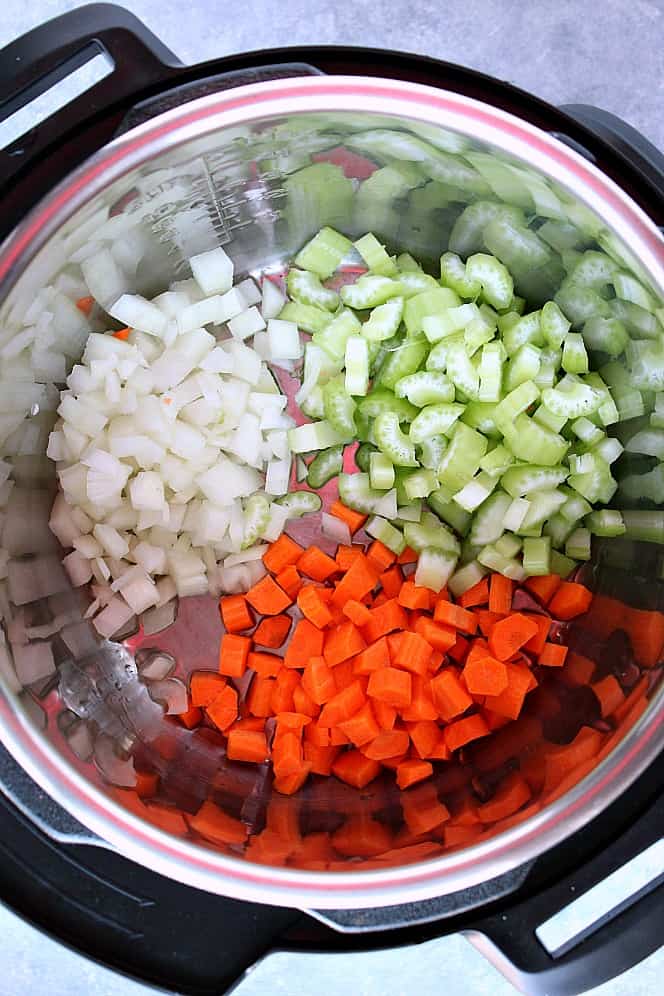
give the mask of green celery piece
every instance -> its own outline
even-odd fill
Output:
[[[394,526],[384,518],[376,515],[365,525],[365,530],[368,534],[382,543],[395,554],[398,555],[402,553],[406,546],[406,542],[401,531]]]
[[[562,367],[568,373],[577,375],[587,373],[589,369],[589,362],[582,335],[579,333],[573,333],[569,332],[566,337],[563,345],[562,358]]]
[[[294,322],[301,330],[311,333],[320,333],[330,324],[332,317],[330,312],[317,307],[294,301],[288,301],[277,317],[281,320]]]
[[[304,246],[296,256],[294,262],[297,267],[314,273],[322,279],[328,278],[338,267],[343,259],[352,249],[352,243],[344,236],[330,227],[324,227]],[[286,183],[292,186],[305,175],[312,177],[317,167],[313,166],[293,175]],[[334,176],[338,183],[338,168],[334,168],[334,174],[327,170],[323,171],[323,175],[330,177]],[[328,164],[317,164],[319,173],[320,167]]]
[[[352,210],[354,194],[353,182],[345,176],[341,168],[331,163],[317,163],[299,170],[286,178],[283,184],[286,193],[284,214],[292,244],[298,244],[318,232],[312,241],[295,258],[295,265],[303,269],[311,270],[323,279],[331,275],[351,248],[351,243],[342,235],[334,230],[335,225],[343,225],[347,219],[353,216]]]
[[[561,436],[548,430],[528,417],[524,412],[516,416],[512,423],[500,425],[504,435],[505,441],[515,456],[527,463],[537,463],[547,466],[555,466],[561,463],[567,451],[569,445]]]
[[[436,371],[419,371],[401,378],[395,383],[394,394],[400,398],[407,398],[410,403],[419,407],[439,403],[448,403],[453,401],[455,394],[454,387],[444,373]]]
[[[428,505],[439,518],[457,532],[460,536],[464,536],[470,524],[472,516],[453,501],[450,501],[444,489],[436,489],[428,495],[426,500]]]
[[[427,469],[433,470],[437,470],[444,452],[448,445],[448,440],[443,434],[437,434],[427,438],[417,445],[417,454],[420,464]]]
[[[610,317],[610,311],[608,303],[602,298],[598,292],[589,287],[576,284],[569,277],[564,280],[554,298],[555,302],[575,328],[581,329],[586,321],[594,316]]]
[[[275,500],[277,501],[274,503],[287,509],[289,518],[297,518],[307,514],[313,514],[321,510],[322,504],[320,496],[310,491],[302,490],[289,493]]]
[[[391,338],[397,331],[401,322],[403,311],[404,301],[403,297],[395,297],[385,303],[376,307],[372,310],[368,320],[362,326],[362,335],[368,340],[375,342],[380,342]]]
[[[498,215],[505,215],[512,218],[518,222],[524,219],[523,212],[517,208],[491,201],[481,200],[473,203],[466,207],[455,223],[451,232],[449,240],[449,249],[462,257],[466,257],[485,248],[483,233],[488,224]]]
[[[411,501],[420,498],[425,498],[438,487],[438,481],[436,475],[433,470],[421,468],[408,473],[403,480],[403,485],[407,498]]]
[[[372,232],[370,232],[354,242],[355,247],[371,271],[379,275],[393,277],[397,275],[398,271],[397,265],[394,259],[390,257],[385,248]]]
[[[403,318],[407,330],[410,335],[416,335],[422,331],[422,321],[424,317],[441,313],[450,308],[458,307],[461,303],[460,299],[456,293],[447,287],[437,287],[422,292],[411,297],[406,301]]]
[[[397,398],[393,392],[383,387],[375,387],[368,395],[358,401],[357,406],[358,413],[369,419],[375,419],[382,413],[387,411],[396,413],[400,422],[411,422],[418,413],[418,409],[404,398]]]
[[[385,411],[377,417],[374,424],[374,432],[377,444],[380,450],[391,460],[394,465],[405,467],[417,466],[413,441],[401,431],[398,416],[395,412]]]
[[[514,354],[524,345],[528,343],[539,347],[544,346],[544,337],[541,324],[541,311],[535,311],[518,317],[509,327],[503,330],[503,344],[508,355]]]
[[[473,282],[468,280],[464,263],[456,253],[446,252],[440,257],[441,283],[452,290],[462,298],[473,300],[479,296],[481,289],[479,282]]]
[[[511,467],[502,475],[501,484],[505,491],[514,498],[521,497],[528,494],[542,490],[551,490],[564,482],[569,473],[568,468],[561,466],[545,466],[530,465]]]
[[[335,315],[327,325],[320,331],[315,333],[312,339],[314,343],[322,348],[332,357],[339,360],[343,360],[347,341],[350,336],[361,334],[362,325],[357,317],[352,311],[345,309]]]
[[[341,300],[346,306],[358,310],[366,310],[383,304],[393,298],[401,296],[402,290],[399,281],[388,277],[371,274],[363,274],[355,283],[344,285],[340,291]]]
[[[515,224],[513,220],[504,215],[499,215],[489,222],[483,233],[484,243],[489,252],[508,267],[535,269],[544,266],[551,259],[551,250],[535,233],[522,224]]]
[[[513,297],[513,279],[507,268],[496,257],[483,253],[477,253],[469,257],[466,264],[466,273],[469,280],[479,282],[482,287],[483,296],[489,304],[498,309],[508,308]]]
[[[360,471],[367,473],[369,472],[371,454],[377,452],[375,446],[365,442],[359,445],[355,453],[355,462]]]
[[[461,547],[458,540],[447,526],[435,517],[436,523],[432,524],[427,521],[423,523],[405,523],[404,528],[404,535],[407,545],[418,553],[427,548],[440,549],[453,553],[458,556]]]
[[[420,554],[414,578],[415,585],[429,588],[436,593],[446,586],[455,569],[458,560],[458,556],[445,550],[431,548],[424,548]]]
[[[291,267],[288,272],[286,281],[288,294],[293,299],[303,304],[334,312],[337,308],[339,303],[339,297],[338,293],[323,286],[318,276],[312,272]]]
[[[589,318],[584,324],[582,331],[583,340],[586,348],[604,352],[613,357],[619,356],[627,346],[630,339],[625,325],[618,318],[603,318],[599,316]]]
[[[550,565],[551,543],[550,536],[538,538],[524,538],[523,543],[523,552],[522,561],[524,570],[528,576],[537,576],[548,575],[550,572]]]
[[[472,544],[483,547],[495,542],[504,533],[504,519],[511,502],[511,498],[500,489],[489,496],[474,514],[468,536]]]
[[[320,451],[309,465],[307,476],[307,482],[309,486],[315,489],[321,488],[330,480],[341,472],[343,461],[343,445],[339,445]]]
[[[614,537],[626,534],[626,528],[622,513],[617,510],[602,509],[591,513],[585,517],[585,524],[592,534],[603,537]]]
[[[349,474],[341,473],[338,481],[339,499],[348,507],[365,515],[372,514],[377,502],[385,496],[385,492],[378,491],[370,487],[369,475],[365,473],[353,473]]]
[[[369,477],[371,487],[377,490],[388,491],[394,486],[395,480],[395,473],[394,466],[389,458],[383,453],[379,451],[375,451],[370,454],[369,463]]]
[[[465,407],[464,412],[461,417],[461,421],[472,428],[478,430],[484,435],[488,437],[494,437],[499,436],[500,432],[496,424],[495,419],[496,404],[476,401],[470,401]]]
[[[464,408],[461,404],[448,403],[426,406],[418,413],[411,423],[409,433],[410,438],[413,443],[419,444],[432,437],[440,434],[449,435],[450,430],[457,420],[463,414]]]
[[[540,315],[540,322],[541,330],[548,345],[555,349],[560,349],[568,332],[571,324],[554,301],[547,301],[543,306]]]
[[[378,372],[375,382],[377,386],[393,390],[399,380],[408,375],[417,371],[429,353],[429,347],[425,340],[412,340],[404,339],[402,343],[387,352]]]
[[[444,454],[438,469],[438,477],[442,486],[447,488],[454,494],[461,490],[477,471],[481,460],[485,454],[488,446],[487,438],[459,421],[455,427],[450,444]]]
[[[589,530],[583,527],[579,527],[573,531],[567,539],[565,545],[565,555],[576,560],[588,561],[591,557],[591,534]]]
[[[466,396],[472,399],[477,399],[479,394],[479,374],[468,355],[465,348],[465,344],[457,343],[452,343],[448,349],[447,358],[446,374],[457,390],[462,392]]]
[[[357,432],[357,427],[354,419],[356,404],[346,391],[344,378],[340,376],[330,380],[323,387],[323,400],[325,420],[343,437],[351,439],[355,437]]]

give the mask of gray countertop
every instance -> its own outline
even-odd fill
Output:
[[[346,4],[325,4],[317,0],[256,0],[250,5],[244,0],[190,0],[186,5],[160,0],[129,0],[125,3],[186,63],[264,47],[313,43],[369,45],[420,53],[473,67],[522,87],[553,103],[592,103],[620,115],[662,149],[664,145],[664,4],[663,0],[556,0],[447,0],[446,4],[433,0],[359,0]],[[475,993],[503,996],[515,991],[462,937],[458,935],[408,949],[353,956],[276,954],[263,961],[239,986],[236,996],[256,996],[267,991],[286,996],[307,996],[313,989],[333,995],[351,992],[355,996],[437,996],[443,987],[447,996]],[[0,906],[0,945],[7,955],[0,979],[0,996],[29,992],[37,996],[69,996],[73,992],[103,996],[137,996],[150,990],[90,962],[46,937]],[[5,0],[0,25],[0,47],[35,25],[81,4],[67,0]],[[627,974],[593,991],[597,996],[646,995],[661,990],[664,948]]]

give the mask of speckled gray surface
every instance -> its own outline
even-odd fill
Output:
[[[359,0],[345,5],[309,0],[256,0],[250,5],[244,0],[190,0],[185,4],[152,0],[132,0],[126,3],[185,62],[199,61],[239,51],[289,44],[362,44],[417,52],[468,65],[512,82],[554,103],[590,102],[622,116],[660,147],[664,147],[664,0],[542,0],[417,0]],[[460,936],[455,936],[407,949],[365,955],[339,956],[277,954],[266,959],[240,984],[235,996],[258,996],[268,991],[283,996],[308,996],[314,990],[334,995],[351,992],[355,996],[437,996],[443,988],[447,996],[466,996],[471,993],[505,996],[515,990]],[[69,996],[74,993],[102,996],[138,996],[151,991],[86,960],[41,935],[0,906],[0,951],[12,953],[0,978],[0,996],[29,992],[36,996]],[[5,0],[0,18],[0,47],[36,24],[81,4],[67,0]],[[596,996],[644,996],[661,991],[664,948],[629,973],[593,991]]]

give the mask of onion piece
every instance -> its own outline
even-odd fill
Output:
[[[50,642],[43,642],[35,642],[24,645],[17,645],[13,646],[14,665],[19,682],[24,686],[31,686],[52,676],[57,671]]]
[[[346,545],[350,546],[352,542],[352,536],[348,525],[341,519],[324,511],[321,516],[321,528],[322,534],[338,544]]]
[[[93,755],[94,749],[94,743],[92,734],[89,726],[85,720],[80,720],[76,719],[69,727],[65,735],[65,738],[69,747],[78,759],[84,762],[90,761]]]
[[[160,681],[170,676],[176,668],[176,661],[174,657],[167,652],[148,648],[141,648],[136,655],[136,665],[140,676],[146,680],[153,681]]]
[[[179,715],[188,711],[189,705],[186,686],[177,678],[168,677],[162,680],[152,681],[149,686],[149,694],[153,700],[165,705],[167,715]]]
[[[110,783],[120,787],[130,788],[136,785],[136,772],[132,758],[122,759],[116,752],[114,739],[105,734],[100,734],[96,739],[94,745],[94,761],[96,766],[101,773]]]
[[[143,631],[146,636],[153,635],[164,630],[174,623],[177,616],[178,602],[177,597],[163,604],[151,608],[142,613],[140,619]]]

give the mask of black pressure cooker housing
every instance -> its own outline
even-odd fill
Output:
[[[514,984],[528,993],[573,994],[612,978],[659,948],[664,917],[664,872],[614,917],[553,958],[537,939],[535,928],[660,838],[664,820],[660,756],[625,794],[580,831],[533,862],[478,887],[431,900],[382,909],[308,912],[225,899],[176,883],[131,862],[104,846],[47,797],[0,747],[0,899],[39,928],[81,952],[127,974],[169,990],[194,994],[223,993],[266,953],[276,950],[347,952],[413,944],[460,931],[477,941]],[[119,133],[188,100],[250,82],[315,73],[375,76],[423,83],[482,100],[522,118],[568,144],[616,181],[659,226],[664,226],[664,157],[630,126],[604,111],[581,105],[557,109],[506,83],[461,67],[418,56],[364,48],[304,47],[264,50],[185,67],[138,19],[115,5],[92,4],[57,18],[8,45],[0,55],[0,123],[101,51],[115,62],[112,73],[0,153],[0,240],[6,236],[36,202],[75,167]]]

